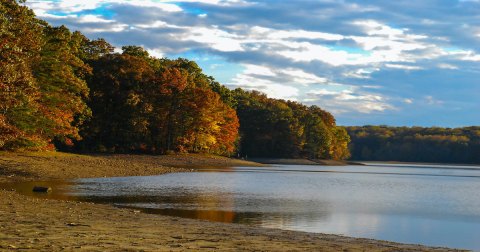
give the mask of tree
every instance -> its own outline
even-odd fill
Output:
[[[295,102],[269,98],[265,95],[255,91],[246,91],[239,89],[230,92],[216,85],[212,85],[215,91],[221,94],[222,99],[227,99],[230,104],[234,104],[240,121],[240,151],[241,155],[253,157],[306,158],[324,158],[343,159],[348,157],[348,146],[349,138],[342,129],[336,126],[334,116],[316,106],[309,107]],[[229,102],[232,96],[234,101]]]
[[[90,111],[85,102],[88,95],[88,89],[86,83],[83,78],[91,72],[91,68],[82,61],[79,57],[82,42],[81,37],[73,35],[65,26],[57,27],[46,26],[44,28],[43,45],[40,53],[38,62],[32,66],[34,74],[39,90],[39,110],[42,114],[37,124],[42,130],[42,136],[47,139],[56,139],[63,143],[70,144],[72,139],[79,140],[78,128],[90,115]]]
[[[121,54],[133,56],[141,58],[148,59],[150,55],[149,54],[144,48],[137,46],[123,46],[122,49],[123,53]]]
[[[149,57],[145,54],[138,54],[140,49],[136,47],[124,48],[124,53],[106,55],[92,61],[93,75],[88,81],[91,90],[89,103],[93,112],[93,118],[88,124],[83,133],[86,139],[84,146],[97,146],[97,150],[116,152],[139,151],[155,153],[167,153],[172,151],[191,152],[204,152],[228,155],[234,152],[238,133],[238,120],[234,111],[222,102],[219,95],[212,91],[209,87],[196,83],[202,76],[192,64],[177,64],[177,60],[171,61]],[[190,76],[192,72],[197,75],[196,79]],[[179,66],[188,66],[186,69]]]
[[[224,104],[221,100],[219,95],[209,89],[197,88],[189,90],[191,99],[182,105],[182,110],[189,112],[184,117],[189,119],[183,121],[186,130],[179,142],[179,147],[184,150],[192,152],[205,152],[218,154],[229,155],[233,153],[235,149],[235,144],[238,137],[238,119],[234,110]]]
[[[92,61],[97,60],[101,57],[113,53],[114,47],[107,42],[101,38],[94,40],[90,40],[81,33],[77,31],[72,34],[76,41],[81,41],[80,48],[78,52],[78,56],[83,62],[89,63]]]
[[[327,126],[320,116],[310,113],[305,116],[304,120],[305,128],[304,135],[305,141],[304,152],[308,158],[317,159],[321,158],[325,159],[330,157],[330,151],[332,147],[332,135],[327,127]]]
[[[480,159],[478,155],[480,148],[480,139],[478,135],[478,127],[454,128],[456,129],[434,127],[428,128],[414,127],[363,126],[365,127],[346,127],[352,141],[350,148],[352,155],[352,159],[359,160],[400,161],[423,162],[440,162],[463,163],[479,163]]]
[[[33,12],[26,7],[18,5],[16,1],[12,0],[5,0],[0,3],[0,115],[0,149],[13,149],[27,147],[42,147],[47,145],[47,141],[41,137],[41,130],[36,125],[39,114],[39,106],[38,102],[39,94],[39,89],[34,78],[31,68],[32,63],[38,60],[39,52],[41,48],[42,27],[35,18]]]
[[[154,71],[144,59],[129,55],[111,54],[101,56],[98,60],[92,61],[93,74],[89,77],[87,82],[90,89],[90,98],[88,104],[92,111],[93,116],[84,128],[82,134],[86,140],[82,144],[83,148],[92,148],[103,151],[120,152],[125,152],[137,149],[140,145],[145,144],[149,135],[148,128],[149,127],[148,116],[152,109],[147,107],[149,105],[144,103],[144,96],[150,92],[147,88],[150,82],[154,82],[155,78]]]
[[[350,141],[350,138],[345,128],[336,126],[332,128],[333,136],[333,141],[330,158],[336,160],[341,160],[346,159],[350,157],[350,152],[348,148],[348,145]]]

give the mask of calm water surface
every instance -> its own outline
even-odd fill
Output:
[[[419,165],[390,165],[378,163],[363,166],[332,166],[278,165],[264,168],[252,167],[213,169],[202,169],[197,172],[168,174],[162,176],[84,179],[59,186],[62,197],[73,197],[77,199],[108,203],[112,203],[118,206],[140,208],[147,212],[225,222],[243,223],[292,230],[338,234],[349,236],[388,240],[400,242],[480,250],[480,167],[471,166]]]

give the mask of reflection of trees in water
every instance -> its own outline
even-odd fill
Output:
[[[220,191],[199,192],[195,193],[180,190],[156,191],[135,191],[131,189],[101,185],[95,183],[83,184],[75,184],[71,182],[59,181],[49,181],[45,182],[30,182],[0,185],[0,188],[13,189],[23,194],[38,197],[62,200],[73,200],[115,205],[121,207],[138,209],[148,213],[229,223],[252,224],[279,228],[291,226],[299,222],[304,223],[315,222],[328,217],[332,210],[327,202],[277,198],[259,198],[254,195],[237,195]],[[52,193],[46,194],[32,193],[33,186],[48,186],[53,188]],[[161,195],[151,195],[157,193]]]
[[[298,225],[298,223],[304,223],[311,224],[319,221],[323,219],[327,219],[331,214],[333,210],[331,208],[329,202],[307,200],[285,199],[264,199],[259,201],[259,204],[266,206],[266,208],[259,219],[258,224],[266,227],[279,228],[284,229],[290,227],[294,227]]]

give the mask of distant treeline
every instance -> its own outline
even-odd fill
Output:
[[[71,32],[67,27],[53,27],[44,21],[37,19],[31,10],[18,4],[16,0],[5,0],[0,3],[0,150],[12,150],[27,149],[34,150],[59,148],[64,150],[114,153],[123,152],[161,153],[178,152],[193,152],[262,157],[298,157],[343,159],[349,156],[348,147],[349,138],[344,128],[336,126],[334,117],[329,113],[315,106],[307,107],[299,103],[269,98],[258,92],[239,89],[230,90],[203,73],[195,62],[185,59],[160,59],[150,56],[143,48],[136,46],[125,46],[122,53],[114,53],[112,46],[103,39],[91,40],[79,32]]]
[[[480,127],[450,128],[442,128],[434,127],[430,128],[414,127],[363,126],[365,127],[346,127],[351,139],[350,148],[352,160],[396,161],[427,162],[468,163],[480,163]]]

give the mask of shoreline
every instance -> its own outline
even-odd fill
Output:
[[[294,158],[290,159],[284,158],[250,158],[249,161],[251,161],[263,164],[269,164],[292,165],[309,165],[332,166],[336,166],[359,165],[364,165],[363,163],[355,161],[341,160],[334,160],[316,159],[312,159]]]
[[[351,161],[354,162],[370,164],[381,164],[400,165],[407,165],[414,164],[426,166],[431,165],[437,165],[442,166],[440,165],[447,166],[465,166],[480,167],[480,164],[476,163],[444,163],[424,162],[404,161],[365,161],[361,160],[363,161]]]
[[[363,251],[456,251],[448,248],[438,248],[369,239],[347,237],[335,235],[282,230],[245,225],[214,222],[142,213],[131,209],[123,209],[108,205],[29,197],[13,191],[0,190],[2,201],[0,205],[0,249],[35,249],[43,251],[74,250],[94,251],[129,250],[133,251],[142,250],[149,251],[168,250],[172,251],[197,250],[233,250],[248,251],[252,250],[269,251],[273,250],[296,251]],[[92,156],[52,152],[50,153],[0,153],[0,182],[14,182],[57,179],[71,179],[88,177],[156,175],[174,172],[187,172],[196,166],[224,166],[228,164],[232,166],[263,166],[246,161],[206,155],[176,155],[164,156],[120,155],[98,155]]]

